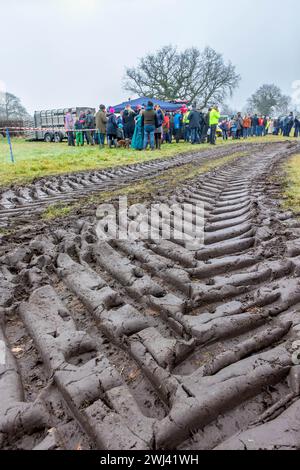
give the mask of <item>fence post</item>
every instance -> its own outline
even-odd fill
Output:
[[[7,139],[10,149],[10,154],[11,160],[14,164],[15,162],[13,153],[11,140],[9,130],[10,129],[6,128],[6,133]]]

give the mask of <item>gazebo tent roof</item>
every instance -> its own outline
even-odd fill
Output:
[[[126,105],[130,104],[133,109],[134,109],[138,106],[142,106],[146,107],[148,102],[149,101],[153,101],[154,105],[158,104],[164,111],[168,111],[170,112],[178,110],[183,105],[174,103],[166,102],[153,98],[148,98],[143,96],[136,99],[124,102],[114,106],[112,106],[115,110],[118,113],[124,110],[126,106]]]

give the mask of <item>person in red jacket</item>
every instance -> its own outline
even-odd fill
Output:
[[[170,128],[170,118],[168,114],[165,114],[165,115],[162,127],[163,129],[163,142],[171,143]]]
[[[261,115],[258,119],[258,135],[259,137],[263,136],[264,123],[264,119]]]
[[[250,136],[251,118],[249,115],[247,116],[245,116],[243,120],[243,135],[244,139],[248,138]]]

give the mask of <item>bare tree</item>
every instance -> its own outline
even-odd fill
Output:
[[[273,84],[263,84],[248,100],[248,107],[249,111],[258,113],[262,115],[269,116],[275,114],[283,114],[287,113],[291,102],[291,98],[287,95],[283,95],[279,87]]]
[[[14,95],[10,93],[0,93],[0,118],[5,120],[20,119],[27,119],[29,116],[29,114],[25,108],[21,103],[20,99]]]
[[[198,106],[202,108],[214,103],[221,103],[228,95],[231,96],[233,91],[238,85],[240,77],[236,72],[235,67],[231,63],[225,64],[222,55],[208,47],[201,51],[196,48],[190,48],[179,53],[176,47],[170,45],[164,47],[152,54],[147,55],[141,59],[136,67],[126,69],[126,73],[124,79],[124,88],[136,94],[166,100],[185,99],[191,102],[198,102]]]

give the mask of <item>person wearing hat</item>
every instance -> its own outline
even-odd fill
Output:
[[[105,106],[102,103],[99,108],[99,110],[96,115],[96,128],[98,132],[99,142],[99,144],[100,148],[104,148],[105,142],[106,131],[107,119]]]

